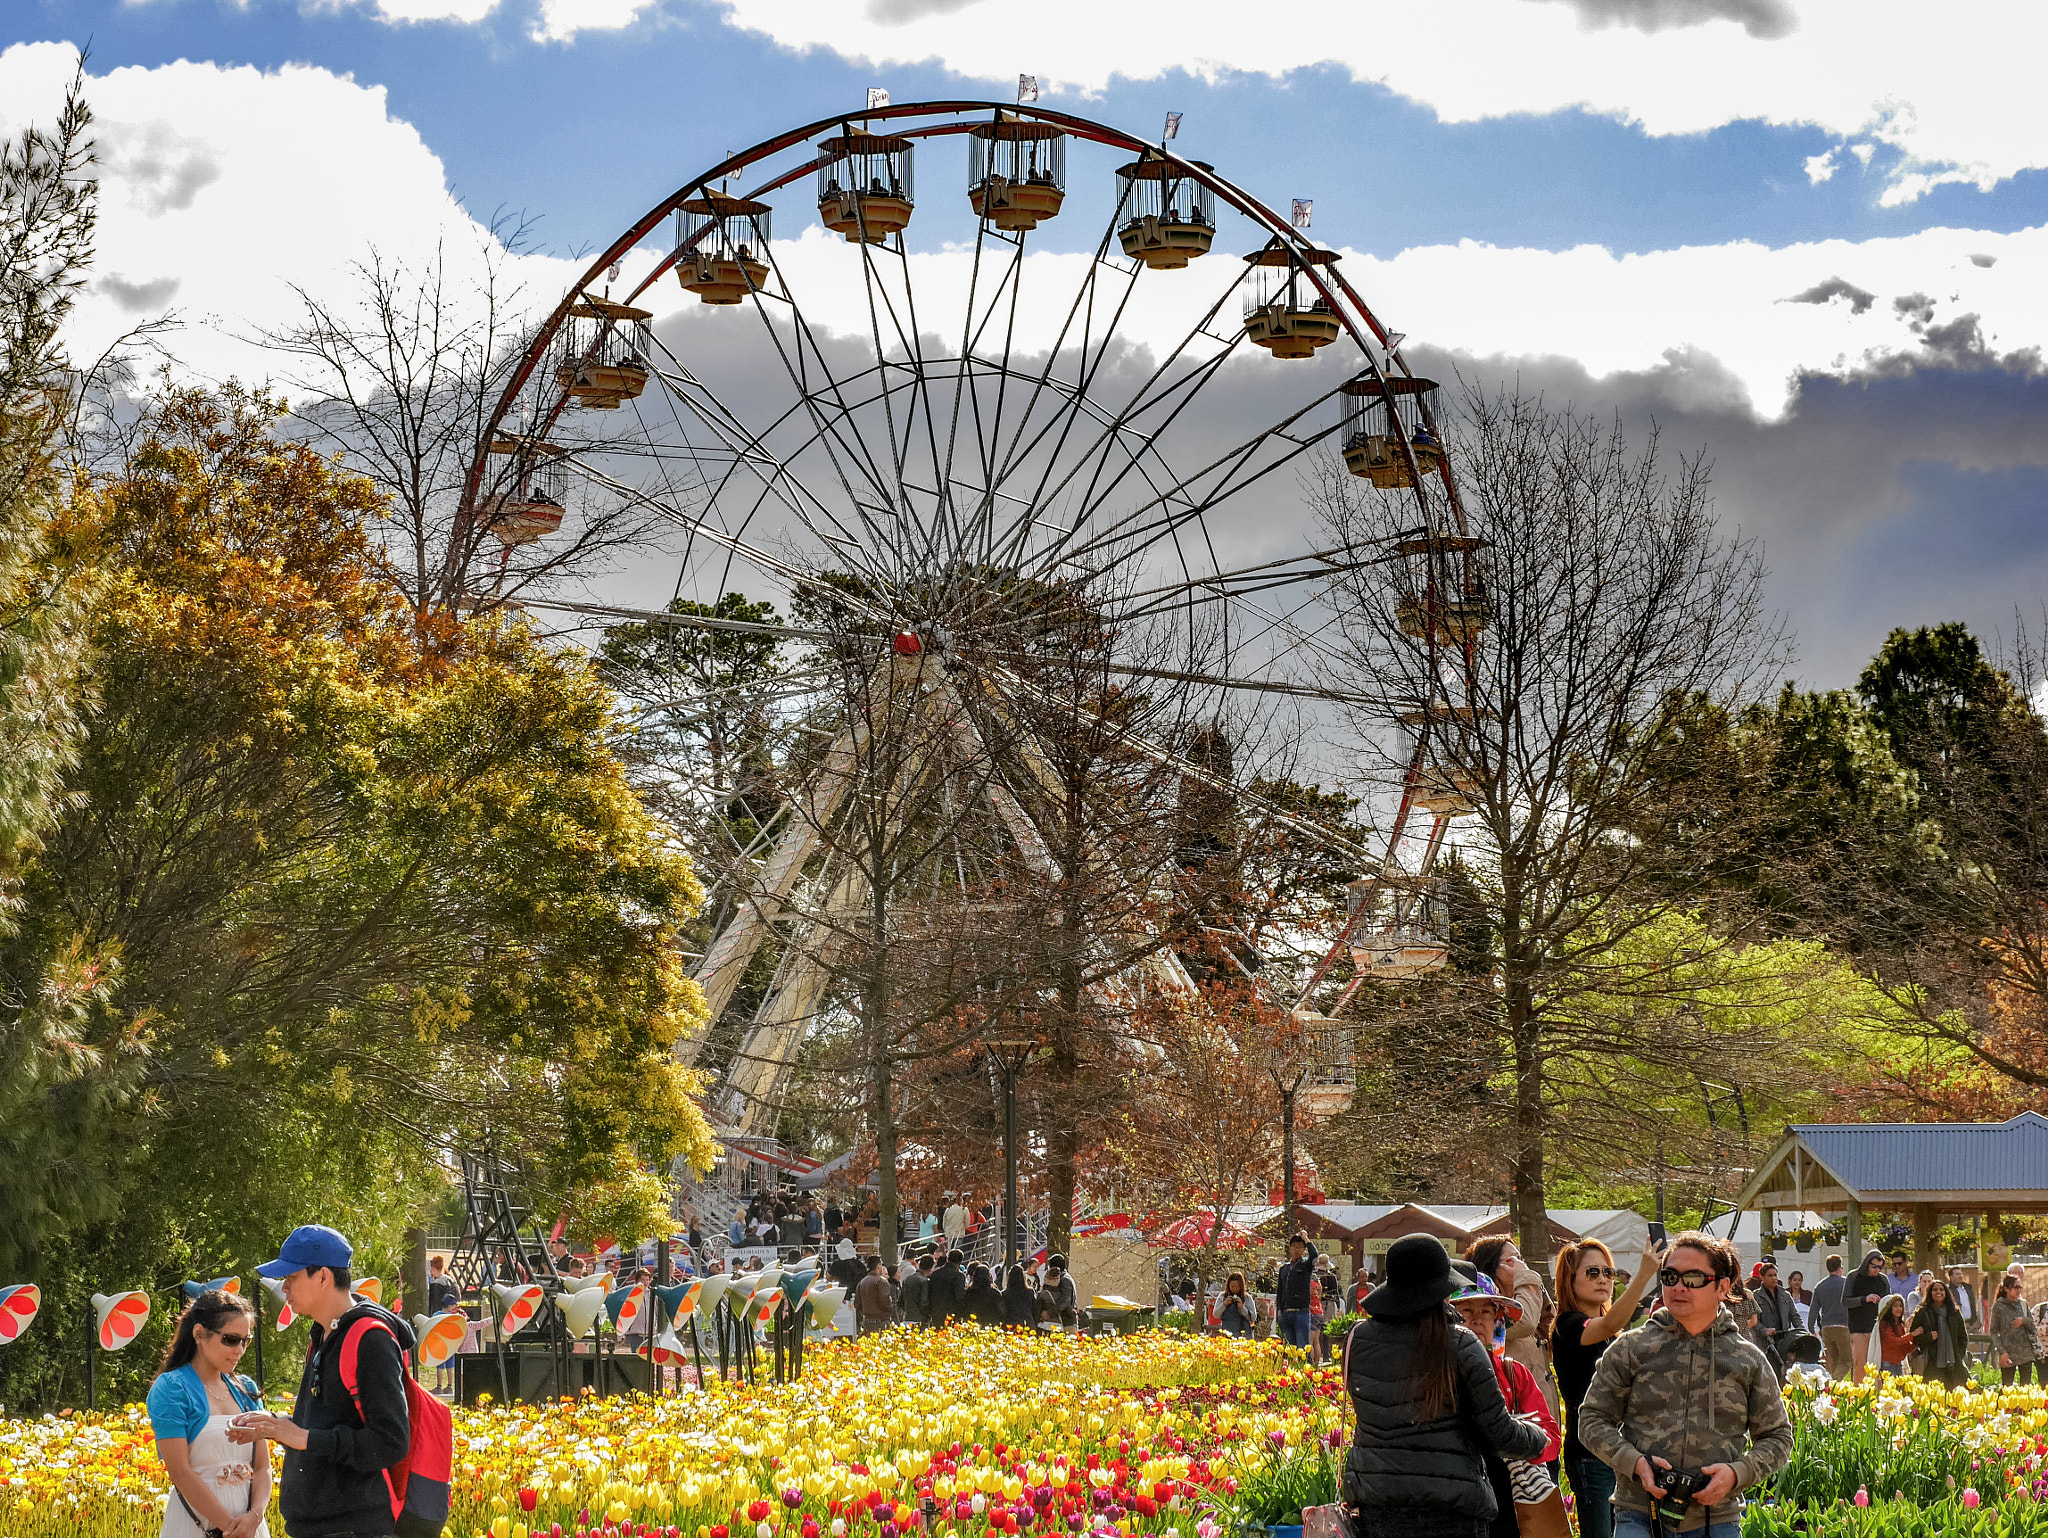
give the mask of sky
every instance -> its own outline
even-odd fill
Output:
[[[1156,137],[1168,111],[1183,115],[1176,145],[1274,206],[1312,198],[1314,239],[1343,254],[1346,276],[1436,377],[1516,382],[1711,457],[1723,525],[1763,542],[1773,602],[1799,638],[1794,674],[1812,686],[1848,685],[1891,627],[1964,619],[1988,639],[2040,624],[2048,561],[2048,118],[2036,106],[2048,11],[2038,0],[1961,0],[1938,15],[1897,0],[1439,0],[1429,7],[1357,1],[1284,15],[1196,0],[1169,8],[1077,0],[298,0],[13,0],[0,10],[0,129],[49,118],[80,47],[87,47],[104,188],[101,257],[79,320],[81,352],[166,309],[185,325],[172,346],[194,372],[255,378],[276,365],[250,339],[293,313],[295,291],[339,299],[366,254],[466,253],[514,220],[527,222],[521,282],[550,300],[644,211],[735,149],[861,104],[872,86],[896,100],[1012,98],[1019,73],[1034,74],[1046,105]],[[778,206],[777,240],[820,285],[819,314],[856,330],[824,232]],[[917,231],[938,271],[946,243],[972,238],[964,197],[922,191]],[[1031,261],[1053,274],[1091,248],[1101,225],[1061,219],[1036,236]],[[1309,535],[1308,518],[1268,505],[1236,548],[1281,551]],[[662,320],[683,341],[715,339],[670,286]],[[606,590],[641,602],[662,592],[654,556]],[[926,156],[920,187],[951,195],[959,170]],[[664,236],[627,261],[627,280],[666,247]]]

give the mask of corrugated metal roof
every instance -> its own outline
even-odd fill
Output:
[[[2048,1191],[2048,1118],[2026,1111],[2001,1124],[1801,1124],[1787,1129],[1850,1189],[1861,1192]]]

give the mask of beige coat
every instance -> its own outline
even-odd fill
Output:
[[[1562,1423],[1558,1389],[1553,1375],[1549,1346],[1538,1338],[1538,1328],[1546,1297],[1541,1276],[1519,1258],[1503,1271],[1499,1279],[1502,1292],[1512,1293],[1523,1309],[1522,1319],[1507,1326],[1505,1354],[1527,1367],[1537,1382],[1553,1415]]]

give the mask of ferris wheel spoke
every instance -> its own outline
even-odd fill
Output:
[[[939,445],[939,413],[934,404],[930,363],[925,356],[916,305],[916,288],[911,278],[908,250],[899,243],[896,250],[902,283],[902,311],[908,327],[898,324],[918,387],[912,398],[911,421],[906,424],[914,432],[914,417],[921,411],[923,422],[922,440],[934,475],[934,506],[929,520],[909,519],[912,530],[922,530],[928,567],[943,573],[952,562],[941,544],[940,531],[951,524],[953,500],[948,476],[943,471],[945,460]],[[899,468],[899,483],[907,476],[912,444],[905,442],[903,464]],[[966,372],[965,353],[956,368],[956,376]]]
[[[1169,535],[1183,523],[1203,516],[1289,464],[1338,430],[1332,426],[1298,438],[1287,430],[1337,394],[1334,389],[1220,455],[1183,480],[1177,481],[1169,492],[1151,498],[1104,527],[1094,530],[1084,542],[1067,550],[1050,552],[1052,559],[1040,567],[1079,561],[1112,542],[1128,544],[1135,539],[1139,549]],[[1255,461],[1261,450],[1277,438],[1290,446],[1240,480],[1237,474]],[[1213,476],[1216,482],[1198,495],[1188,491]],[[1176,491],[1186,499],[1182,511],[1174,512],[1171,506]]]
[[[1107,362],[1118,324],[1135,291],[1137,271],[1133,268],[1112,310],[1091,364],[1089,354],[1095,323],[1095,292],[1103,265],[1099,260],[1088,267],[1063,332],[1048,355],[1045,369],[1026,402],[995,483],[1004,484],[1024,456],[1039,451],[1044,463],[1029,499],[1036,509],[1047,505],[1049,483],[1060,467],[1068,440],[1081,413],[1092,406],[1088,388]],[[1063,344],[1074,316],[1080,316],[1081,330],[1077,351],[1076,377],[1071,385],[1055,378]],[[1056,409],[1048,421],[1027,443],[1024,434],[1047,388],[1062,400],[1065,409]],[[1031,527],[1019,527],[1016,538],[1000,557],[1006,565],[1018,560],[1032,532]],[[1105,418],[1113,416],[1106,408],[1092,407]]]
[[[720,399],[679,365],[679,377],[663,379],[675,393],[689,404],[697,418],[726,445],[733,458],[717,489],[722,495],[732,476],[744,468],[754,473],[762,487],[741,526],[749,526],[765,498],[772,496],[818,540],[854,556],[853,565],[862,566],[864,547],[858,537],[802,479],[783,457],[769,450],[761,436],[750,431]],[[830,534],[813,518],[814,513],[833,528]],[[850,497],[857,515],[863,511],[859,499]],[[785,486],[794,492],[794,496],[785,493]]]
[[[1241,278],[1226,289],[1141,384],[1121,409],[1107,416],[1099,440],[1080,456],[1078,466],[1093,464],[1090,483],[1071,527],[1083,527],[1108,493],[1095,494],[1102,473],[1114,459],[1115,449],[1129,434],[1150,448],[1235,354],[1237,338],[1154,393],[1189,352],[1198,337],[1210,335],[1209,324],[1242,282]],[[1179,399],[1158,426],[1140,426],[1140,418],[1149,411],[1173,401]]]
[[[769,256],[788,302],[797,355],[793,361],[758,289],[755,293],[755,307],[797,398],[796,408],[809,415],[813,431],[860,522],[878,544],[887,538],[875,522],[842,460],[842,455],[861,466],[861,476],[875,497],[888,502],[888,481],[866,442],[855,432],[849,441],[841,429],[854,421],[854,412],[845,395],[845,386],[830,366],[797,297],[770,248]],[[807,376],[813,366],[823,378],[823,388],[814,387]]]

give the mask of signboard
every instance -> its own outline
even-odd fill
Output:
[[[1404,1236],[1369,1238],[1361,1241],[1361,1252],[1367,1256],[1384,1256],[1394,1243]],[[1458,1255],[1457,1240],[1455,1236],[1434,1236],[1454,1258]]]

